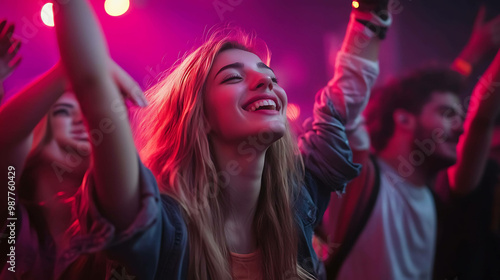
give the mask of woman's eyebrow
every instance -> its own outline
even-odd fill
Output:
[[[258,64],[257,62],[257,67],[260,68],[268,69],[272,71],[274,73],[273,69],[268,66],[264,63],[263,62],[259,62]]]
[[[74,105],[73,105],[69,103],[58,103],[54,105],[54,109],[56,107],[63,107],[74,108]]]
[[[241,69],[244,67],[243,63],[237,62],[235,63],[229,64],[225,66],[224,66],[221,68],[220,69],[214,77],[214,79],[216,78],[219,73],[225,70],[230,68]]]
[[[214,77],[214,79],[216,78],[219,73],[227,69],[233,68],[236,69],[240,69],[244,68],[244,67],[243,63],[239,62],[234,63],[230,64],[229,64],[225,66],[221,67]],[[273,72],[274,73],[273,69],[268,66],[264,63],[262,62],[258,62],[257,65],[257,67],[263,69],[267,69]]]

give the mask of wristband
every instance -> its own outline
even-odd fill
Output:
[[[385,38],[388,28],[392,24],[392,19],[391,15],[387,12],[387,17],[385,20],[380,17],[374,13],[370,12],[362,11],[357,9],[353,9],[351,15],[351,23],[357,23],[356,29],[366,35],[367,37],[372,38],[376,36],[381,39]]]
[[[458,58],[454,61],[452,68],[459,73],[464,76],[467,77],[471,74],[472,70],[472,65],[464,59]]]

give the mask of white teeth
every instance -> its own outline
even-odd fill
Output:
[[[254,102],[247,106],[247,110],[251,112],[255,111],[259,108],[265,106],[270,106],[274,107],[271,109],[276,110],[277,106],[274,100],[270,99],[261,99],[263,100],[258,100]]]

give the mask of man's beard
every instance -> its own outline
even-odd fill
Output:
[[[425,153],[421,148],[416,145],[416,140],[412,144],[412,149],[417,150],[424,152],[425,156],[424,167],[426,169],[431,173],[435,173],[441,170],[449,167],[456,163],[456,155],[452,156],[445,154],[443,150],[441,145],[447,143],[448,140],[453,143],[458,141],[459,135],[453,135],[453,131],[449,134],[444,134],[441,139],[436,139],[432,137],[434,129],[429,129],[424,127],[418,122],[415,132],[415,139],[419,141],[432,141],[434,146],[434,150],[429,153]]]

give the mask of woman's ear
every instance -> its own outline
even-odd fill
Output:
[[[403,129],[404,130],[408,131],[412,131],[416,128],[416,124],[417,120],[415,115],[403,109],[396,109],[393,114],[393,120],[395,124],[395,128]]]

